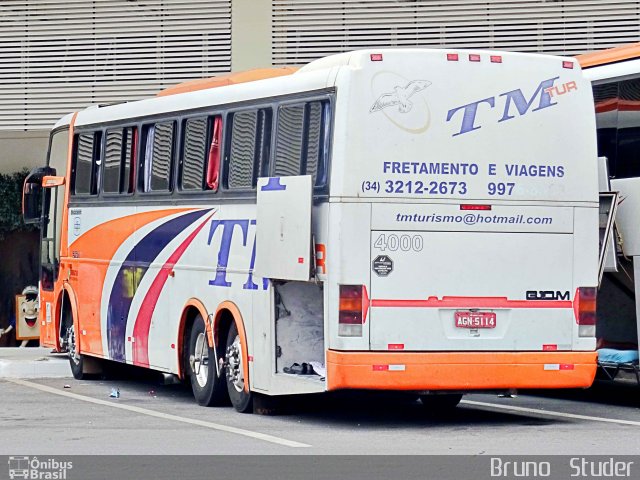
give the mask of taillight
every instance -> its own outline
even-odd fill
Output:
[[[363,310],[363,285],[340,285],[339,290],[340,294],[339,305],[339,321],[338,336],[357,337],[362,336],[364,319]]]
[[[579,331],[578,330],[579,337],[594,337],[596,333],[596,305],[597,289],[594,287],[579,287],[577,293],[577,297],[575,301],[575,313]]]

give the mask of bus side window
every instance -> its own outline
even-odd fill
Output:
[[[135,127],[128,127],[106,130],[105,152],[104,169],[103,192],[110,194],[133,193],[132,168],[135,162],[134,138],[136,131]]]
[[[122,164],[122,157],[123,129],[115,129],[113,130],[107,130],[106,134],[103,187],[103,193],[120,193],[120,180]]]
[[[328,101],[313,101],[305,103],[281,106],[278,110],[275,155],[274,176],[311,175],[314,186],[320,187],[326,184],[327,179],[329,144],[330,110]]]
[[[146,126],[144,131],[143,158],[141,164],[140,187],[143,192],[166,192],[170,191],[171,182],[172,162],[174,150],[174,143],[175,123],[172,121],[158,123]]]
[[[597,139],[598,147],[598,156],[603,156],[608,158],[609,175],[612,177],[618,176],[617,168],[618,132],[617,128],[619,108],[619,82],[615,82],[598,85],[594,85],[593,90],[596,113]]]
[[[306,120],[307,130],[306,155],[304,158],[305,163],[301,168],[302,173],[312,176],[314,186],[319,187],[326,185],[327,179],[329,155],[330,125],[330,113],[329,102],[325,101],[315,101],[307,104]]]
[[[274,176],[293,176],[302,174],[300,168],[303,144],[304,126],[304,104],[296,104],[278,107],[276,139]]]
[[[617,178],[636,178],[640,177],[640,113],[636,107],[640,102],[640,78],[621,81],[619,85],[619,96],[620,108],[618,112],[617,155]]]
[[[128,193],[130,194],[134,192],[135,178],[135,169],[137,162],[137,149],[138,129],[135,127],[128,127],[124,129],[124,133],[126,140],[123,144],[123,171],[119,181],[121,182],[120,189],[120,193]]]
[[[208,127],[208,121],[205,117],[184,120],[184,135],[183,150],[181,158],[181,170],[180,189],[188,191],[203,190],[204,186],[204,177],[207,158],[208,153],[207,149],[208,137],[207,133]]]
[[[225,187],[231,189],[251,189],[256,187],[258,177],[266,175],[268,164],[271,124],[271,109],[266,109],[236,112],[229,116],[231,121],[229,149],[228,149]]]
[[[74,194],[81,195],[96,195],[98,190],[101,141],[101,132],[91,132],[93,133],[76,134],[74,141],[73,168],[72,169],[73,189]]]

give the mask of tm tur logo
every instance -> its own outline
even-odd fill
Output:
[[[515,118],[515,112],[512,112],[514,106],[519,116],[525,116],[529,111],[534,112],[557,105],[553,99],[577,89],[577,84],[572,81],[559,86],[554,86],[554,82],[561,77],[554,77],[541,81],[531,96],[527,99],[521,89],[517,89],[509,91],[450,109],[447,114],[446,122],[462,117],[459,130],[451,136],[462,135],[481,128],[476,122],[477,114],[481,104],[486,111],[488,105],[490,109],[495,109],[498,99],[502,99],[504,106],[501,117],[497,120],[497,124]],[[537,107],[531,108],[537,100]]]

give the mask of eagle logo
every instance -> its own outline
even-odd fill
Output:
[[[390,93],[383,93],[374,103],[370,109],[370,113],[376,112],[392,106],[398,106],[398,111],[401,113],[408,113],[412,108],[413,104],[409,99],[414,95],[430,86],[432,82],[425,80],[413,80],[403,87],[398,85],[394,87],[394,91]]]

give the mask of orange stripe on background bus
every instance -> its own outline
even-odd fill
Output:
[[[636,43],[614,48],[577,55],[576,57],[582,68],[587,68],[636,58],[640,58],[640,43]]]
[[[603,113],[611,111],[640,111],[640,101],[624,100],[616,98],[612,98],[595,104],[596,113]]]

